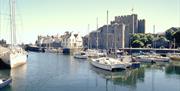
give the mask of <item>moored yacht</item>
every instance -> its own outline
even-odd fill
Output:
[[[180,54],[172,54],[168,57],[171,57],[169,58],[176,61],[180,61]]]
[[[106,52],[102,52],[98,50],[93,49],[95,50],[91,49],[88,49],[86,52],[87,56],[91,58],[104,57],[108,54],[104,53]]]
[[[131,63],[127,61],[125,61],[125,57],[123,58],[122,56],[121,59],[114,57],[116,58],[108,57],[106,54],[106,57],[91,58],[90,61],[91,64],[96,67],[106,70],[110,71],[114,71],[116,69],[126,69],[126,68],[131,66]],[[108,10],[107,12],[107,35],[108,33]],[[106,47],[108,50],[108,41],[105,43],[107,43]],[[115,40],[115,44],[114,47],[115,45],[115,50],[116,50],[116,42]],[[115,52],[115,57],[117,55],[116,51]],[[107,38],[108,40],[108,36],[106,36]]]
[[[83,59],[87,59],[88,57],[86,53],[86,52],[81,51],[79,52],[75,52],[74,54],[74,58]]]
[[[16,26],[15,21],[15,0],[9,0],[10,10],[10,23],[11,39],[11,44],[9,48],[8,47],[8,51],[1,56],[1,59],[3,62],[4,63],[8,66],[6,67],[13,68],[14,68],[26,63],[27,59],[27,55],[26,51],[21,48],[22,47],[15,46],[16,42],[16,29],[15,24]]]
[[[131,66],[131,63],[123,61],[122,61],[118,59],[107,57],[102,57],[100,58],[91,58],[91,61],[90,61],[93,66],[106,70],[112,71],[116,69],[125,69]]]
[[[2,58],[1,56],[2,61],[6,64],[8,68],[14,68],[26,63],[27,59],[27,52],[22,49],[23,48],[17,47],[12,47],[14,48],[9,48],[9,51],[3,54]]]

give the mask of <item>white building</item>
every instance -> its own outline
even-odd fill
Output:
[[[62,47],[64,48],[68,48],[72,49],[77,48],[82,48],[83,46],[83,41],[82,37],[79,33],[75,33],[71,32],[72,33],[66,32],[64,36],[63,34],[62,41]]]
[[[51,36],[47,36],[49,35],[45,36],[38,36],[38,40],[36,41],[36,45],[43,47],[57,47],[59,46],[56,46],[61,44],[61,37],[59,35]]]

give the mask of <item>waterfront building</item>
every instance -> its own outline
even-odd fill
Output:
[[[131,14],[133,15],[118,16],[116,16],[114,21],[111,22],[111,24],[118,23],[118,24],[122,23],[126,25],[125,36],[126,40],[125,38],[125,47],[130,47],[130,36],[135,33],[145,33],[145,20],[144,19],[142,20],[138,20],[138,15],[136,14]]]
[[[89,44],[89,48],[97,48],[97,41],[96,41],[98,38],[98,48],[103,49],[107,49],[114,48],[116,43],[116,47],[119,48],[125,48],[130,47],[130,38],[132,34],[137,33],[145,33],[145,21],[144,19],[140,20],[138,20],[138,15],[136,14],[131,14],[133,15],[120,16],[116,16],[114,20],[108,25],[108,32],[107,29],[107,25],[105,25],[101,27],[97,30],[96,31],[92,31],[89,35],[88,37],[88,35],[83,38],[87,38],[83,40],[85,41],[83,42],[88,42],[87,40],[89,39],[89,43],[85,43],[84,44],[84,46],[88,46],[86,45]],[[105,45],[109,44],[108,45],[108,46]]]
[[[61,35],[56,35],[48,36],[50,35],[44,36],[38,36],[38,40],[36,41],[36,45],[40,47],[44,47],[49,48],[51,47],[56,48],[62,47],[63,48],[73,48],[71,49],[76,48],[81,48],[83,47],[83,43],[82,36],[78,33],[69,32],[65,32],[65,34]]]
[[[71,32],[72,33],[66,32],[62,37],[62,47],[64,48],[68,48],[72,49],[77,48],[82,48],[83,46],[83,42],[82,37],[79,33],[75,33]]]
[[[61,47],[61,39],[62,41],[61,36],[57,35],[50,36],[48,35],[46,36],[38,36],[38,40],[36,41],[36,45],[40,47],[51,47],[56,48]]]
[[[85,36],[84,41],[85,42],[88,42],[88,37],[89,37],[89,44],[89,48],[94,49],[98,48],[99,49],[103,49],[107,48],[106,44],[107,42],[108,41],[108,49],[114,49],[116,45],[117,48],[124,48],[125,46],[125,38],[126,40],[125,35],[126,25],[122,23],[121,24],[115,23],[114,24],[108,25],[108,33],[107,30],[107,25],[103,25],[105,26],[99,28],[98,31],[95,31],[91,32],[89,36],[88,36]],[[88,44],[88,43],[85,43],[84,44],[84,46],[88,46],[87,44]],[[97,44],[98,41],[98,46]],[[107,39],[108,37],[108,40]]]

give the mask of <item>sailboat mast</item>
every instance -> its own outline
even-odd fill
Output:
[[[15,13],[16,7],[16,1],[14,0],[12,0],[12,13],[13,27],[13,36],[14,42],[13,40],[14,43],[12,44],[16,44],[16,21],[15,23],[16,19],[15,20],[16,11]]]
[[[98,41],[99,43],[98,38],[98,16],[96,20],[97,24],[97,33],[96,31],[97,36],[96,34],[97,38],[96,42],[97,44],[97,51],[98,49],[98,43],[99,45]]]
[[[1,6],[0,9],[0,40],[2,36],[1,35]],[[1,0],[0,2],[0,7],[1,5]]]
[[[89,32],[88,37],[88,50],[89,48],[90,43],[89,40],[90,42],[90,38],[89,27],[90,25],[88,23],[88,34]]]
[[[10,17],[10,36],[11,46],[12,48],[13,40],[13,29],[12,24],[13,26],[12,17],[12,2],[13,1],[9,0],[9,5]]]
[[[114,43],[115,55],[115,59],[117,56],[117,47],[116,34],[116,30],[114,30]]]
[[[153,25],[153,30],[154,36],[156,39],[155,30],[155,25]],[[156,47],[156,43],[154,39],[154,49]]]
[[[106,30],[107,34],[106,39],[107,39],[106,43],[107,51],[108,49],[108,9],[107,11],[107,32]]]
[[[153,25],[153,30],[155,39],[154,42],[154,51],[156,54],[156,41],[157,37],[155,33],[155,25]]]
[[[9,0],[9,4],[10,8],[9,6],[10,10],[10,24],[11,38],[11,45],[14,45],[16,42],[16,28],[15,24],[16,26],[15,21],[15,3],[16,5],[15,0]]]

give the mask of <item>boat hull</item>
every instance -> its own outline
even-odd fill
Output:
[[[87,59],[87,56],[83,55],[74,55],[74,58],[81,59]]]
[[[92,65],[98,68],[104,69],[105,70],[112,71],[116,69],[123,69],[123,70],[127,68],[129,65],[130,64],[122,63],[115,64],[103,63],[97,61],[101,60],[105,60],[108,58],[102,57],[104,58],[91,59],[91,61],[90,61]],[[110,58],[110,59],[107,60],[115,60],[117,59],[115,59]],[[118,61],[120,62],[121,61],[117,60]]]
[[[178,61],[180,61],[180,56],[171,56],[170,59]]]
[[[13,79],[9,78],[4,80],[2,81],[4,82],[0,83],[0,88],[2,88],[8,85],[13,81],[11,80]]]
[[[101,68],[102,69],[111,71],[112,69],[110,65],[101,64],[97,62],[93,61],[96,59],[90,59],[92,60],[91,63],[92,65],[98,68]]]
[[[27,54],[23,53],[8,53],[6,54],[1,58],[4,63],[10,68],[15,68],[26,63],[27,61]]]

